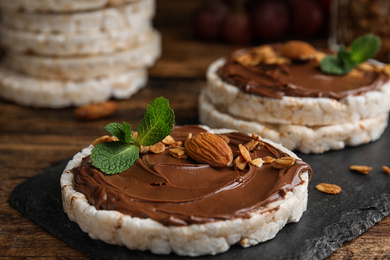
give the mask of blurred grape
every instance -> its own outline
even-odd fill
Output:
[[[317,1],[312,0],[291,0],[289,1],[291,13],[291,31],[294,36],[302,37],[306,37],[314,35],[322,26],[324,17],[323,12]]]
[[[279,0],[266,0],[256,3],[258,4],[252,3],[250,12],[251,20],[255,31],[258,35],[264,39],[269,40],[273,40],[279,38],[284,35],[288,27],[289,23],[289,10],[287,5],[285,1]]]
[[[212,1],[201,5],[194,13],[192,21],[192,25],[194,34],[196,38],[203,40],[210,41],[220,39],[222,32],[222,25],[225,18],[228,13],[228,7],[224,2],[220,1]]]
[[[244,45],[250,43],[253,37],[253,33],[250,20],[246,14],[242,12],[234,12],[228,14],[223,24],[223,35],[229,44]]]

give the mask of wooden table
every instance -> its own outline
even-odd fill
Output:
[[[205,83],[205,71],[208,65],[215,59],[231,51],[234,47],[221,44],[207,44],[194,41],[191,37],[187,23],[190,12],[198,3],[197,1],[161,0],[158,4],[156,26],[163,34],[163,56],[149,72],[150,78],[148,85],[133,97],[127,100],[116,101],[119,107],[118,111],[111,117],[94,121],[81,121],[75,118],[72,108],[52,110],[22,107],[0,99],[0,259],[6,258],[15,259],[30,257],[47,258],[57,258],[86,259],[83,255],[23,216],[9,205],[8,198],[13,189],[20,183],[30,177],[40,173],[42,168],[54,164],[64,158],[72,156],[96,138],[106,133],[103,128],[107,123],[127,121],[132,125],[138,125],[145,111],[146,105],[156,97],[163,96],[170,100],[170,104],[175,112],[177,124],[198,123],[197,96],[201,88]],[[328,258],[330,259],[390,259],[390,215],[366,232],[354,240],[346,243],[337,251]],[[181,12],[172,12],[173,8],[184,10]]]

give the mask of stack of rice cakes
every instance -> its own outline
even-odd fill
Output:
[[[282,144],[289,149],[298,150],[304,153],[322,153],[326,151],[342,149],[346,146],[355,146],[379,139],[387,126],[390,107],[390,94],[389,65],[384,66],[374,61],[362,63],[359,67],[343,77],[325,74],[320,72],[318,66],[310,70],[310,75],[298,71],[309,71],[303,64],[310,63],[319,63],[325,54],[309,45],[310,53],[302,56],[295,64],[287,64],[298,57],[290,57],[292,53],[284,53],[285,57],[278,51],[272,51],[271,46],[266,45],[237,51],[228,57],[219,59],[211,64],[207,73],[207,85],[201,92],[199,103],[200,122],[215,128],[228,128],[250,133],[254,132],[263,137]],[[295,77],[295,83],[286,83],[283,91],[291,89],[315,90],[319,84],[331,86],[336,79],[345,82],[364,82],[363,77],[374,73],[378,76],[371,85],[378,84],[377,88],[366,91],[368,87],[361,83],[361,93],[350,94],[338,99],[324,96],[314,97],[307,97],[283,95],[280,99],[246,92],[243,88],[251,88],[251,80],[255,81],[260,77],[264,77],[264,84],[269,86],[268,91],[277,93],[278,89],[272,90],[279,82],[271,80],[273,71],[268,69],[248,79],[248,85],[239,87],[233,82],[227,82],[221,78],[219,69],[225,65],[228,59],[244,58],[248,53],[258,58],[263,54],[263,62],[269,59],[276,64],[264,64],[259,66],[280,67],[281,75],[289,80],[297,72],[302,75]],[[244,59],[233,66],[240,66],[245,72],[241,75],[232,69],[232,73],[244,78],[257,70],[257,65],[246,64]],[[308,89],[299,85],[304,80],[310,80],[311,84]],[[300,47],[293,47],[294,52],[300,51]],[[338,95],[337,91],[329,94]],[[266,49],[268,53],[261,53]]]
[[[0,96],[26,106],[57,108],[102,102],[112,98],[122,99],[128,98],[146,84],[148,75],[147,71],[148,67],[152,66],[161,53],[161,41],[160,34],[151,26],[155,10],[155,0],[48,0],[44,1],[36,0],[0,1],[2,11],[2,22],[0,26],[1,38],[1,43],[6,49],[6,55],[4,63],[0,66]]]

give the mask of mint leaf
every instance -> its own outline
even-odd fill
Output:
[[[126,143],[126,136],[124,130],[123,125],[119,124],[120,123],[112,122],[114,123],[110,123],[104,127],[105,130],[109,132],[114,136],[116,136],[119,140],[120,141]]]
[[[103,128],[113,135],[117,137],[119,141],[123,142],[124,143],[130,143],[135,141],[135,138],[134,138],[132,133],[130,124],[124,122],[123,125],[113,122],[115,123],[110,123]]]
[[[351,44],[351,48],[352,58],[355,62],[360,63],[365,61],[370,58],[374,57],[379,50],[381,45],[381,42],[379,37],[375,36],[372,34],[367,34],[365,35],[360,37],[354,40],[355,41]]]
[[[139,157],[139,154],[141,145],[147,146],[152,145],[161,141],[172,132],[174,121],[174,112],[169,106],[169,101],[162,97],[160,97],[152,101],[148,107],[144,117],[141,121],[137,129],[138,131],[138,139],[133,136],[130,124],[123,122],[123,125],[118,123],[111,123],[105,126],[105,129],[113,135],[117,137],[119,141],[113,142],[106,142],[96,145],[92,150],[91,155],[92,165],[98,168],[107,174],[114,174],[122,172],[130,168]]]
[[[138,136],[138,140],[141,145],[147,146],[152,145],[163,140],[166,136],[170,134],[173,128],[175,116],[173,110],[169,106],[169,101],[162,97],[157,98],[148,105],[145,115],[137,129]]]
[[[381,45],[380,38],[372,34],[368,34],[355,39],[351,45],[351,51],[344,48],[341,48],[336,56],[332,55],[327,55],[320,63],[320,69],[325,73],[329,74],[342,75],[347,73],[361,63],[365,61],[370,58],[374,57],[378,51]]]
[[[344,74],[344,70],[345,71],[339,59],[335,56],[331,55],[326,55],[322,60],[320,64],[321,70],[326,73],[331,74],[340,75]]]
[[[133,144],[129,144],[120,142],[104,142],[106,143],[101,143],[94,147],[91,153],[92,165],[100,169],[107,174],[114,174],[122,172],[130,168],[139,157],[139,147]]]

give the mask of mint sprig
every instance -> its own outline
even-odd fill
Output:
[[[92,165],[98,168],[107,174],[114,174],[122,172],[130,168],[139,157],[141,145],[146,146],[152,145],[161,141],[172,132],[175,118],[173,110],[169,106],[169,101],[162,97],[157,98],[148,105],[146,112],[137,129],[137,138],[134,137],[132,133],[130,124],[123,122],[123,124],[115,123],[111,123],[105,126],[105,129],[113,135],[117,137],[119,141],[100,143],[93,148],[91,154]]]
[[[380,48],[381,43],[380,38],[372,34],[367,34],[355,39],[352,43],[350,49],[342,48],[338,51],[337,56],[333,55],[327,55],[320,63],[320,67],[322,72],[329,74],[342,75],[347,73],[356,67],[356,66],[370,58],[374,57],[376,55]]]

